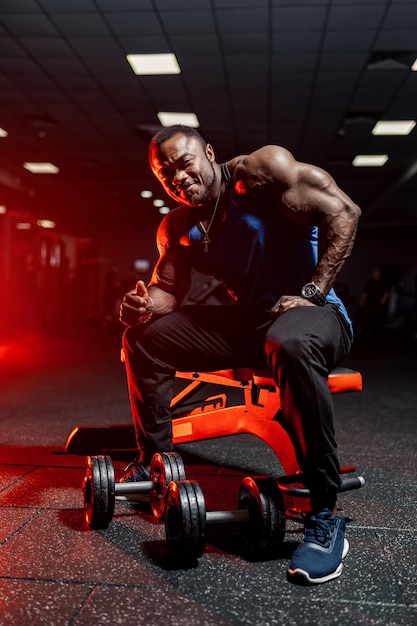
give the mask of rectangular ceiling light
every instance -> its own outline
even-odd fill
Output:
[[[411,67],[412,72],[413,71],[417,71],[417,57]]]
[[[4,129],[0,127],[0,137],[6,137],[8,136],[8,132]]]
[[[157,75],[180,74],[181,70],[175,55],[171,53],[167,53],[163,54],[130,54],[125,57],[136,75]]]
[[[46,219],[41,219],[37,220],[37,225],[42,228],[47,229],[51,229],[55,228],[56,224],[54,221]]]
[[[416,124],[415,120],[403,120],[399,121],[394,120],[390,121],[378,121],[372,130],[372,135],[408,135],[412,131]]]
[[[200,126],[197,116],[193,113],[164,112],[159,112],[157,115],[160,122],[162,126],[166,127],[174,125],[179,124],[196,128]]]
[[[354,167],[381,167],[386,163],[388,159],[388,155],[384,154],[379,155],[356,155],[352,163]]]
[[[59,172],[59,168],[53,164],[48,162],[25,162],[23,166],[25,169],[32,173],[38,174],[43,173],[52,174],[56,174]]]

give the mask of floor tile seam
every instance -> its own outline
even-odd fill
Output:
[[[408,533],[417,534],[417,529],[414,527],[406,527],[406,528],[394,526],[371,526],[355,524],[348,522],[346,528],[348,530],[359,530],[382,531],[394,531],[398,533]]]
[[[372,477],[372,481],[371,485],[374,486],[383,487],[387,488],[387,483],[389,480],[389,486],[392,487],[392,481],[395,480],[407,482],[412,482],[413,478],[417,476],[417,472],[414,473],[414,475],[404,476],[404,474],[400,475],[392,472],[391,468],[386,468],[379,466],[375,467],[375,466],[366,465],[368,466],[356,466],[355,473],[363,473],[365,478],[367,473],[378,472],[379,474],[382,472],[389,473],[389,476],[384,476]],[[411,459],[410,457],[410,464],[415,462],[415,458]],[[400,458],[403,460],[403,457]]]
[[[37,464],[29,463],[20,463],[12,462],[14,463],[4,462],[0,462],[0,466],[8,468],[19,467],[28,467],[32,468],[31,471],[33,471],[39,468],[45,469],[49,469],[53,470],[60,469],[66,470],[67,469],[80,469],[84,468],[85,462],[85,456],[82,461],[79,465],[66,465],[50,464],[35,463]]]
[[[36,510],[40,514],[43,512],[57,512],[68,511],[77,513],[83,511],[83,506],[78,507],[74,506],[73,507],[67,506],[63,506],[55,505],[57,506],[37,505],[31,505],[29,504],[25,505],[3,504],[0,503],[0,509],[17,509],[21,510],[30,509]]]
[[[15,510],[16,509],[27,509],[36,511],[40,511],[46,507],[41,506],[37,505],[23,504],[16,504],[18,505],[8,503],[3,505],[0,501],[0,510],[3,509],[11,509]]]
[[[94,584],[88,586],[83,598],[82,598],[78,604],[74,609],[72,614],[67,623],[68,626],[70,626],[75,623],[78,618],[93,596],[96,589],[98,585]]]
[[[386,602],[378,600],[373,601],[371,600],[359,600],[343,598],[337,598],[336,599],[334,595],[328,599],[323,597],[317,598],[312,597],[308,599],[313,603],[317,603],[324,606],[334,605],[339,604],[356,606],[369,607],[399,608],[407,609],[411,608],[409,604],[404,603],[390,602]]]
[[[6,575],[0,574],[0,581],[22,581],[30,583],[51,583],[77,585],[84,586],[88,587],[92,589],[98,584],[94,581],[81,581],[73,579],[49,578],[51,577],[26,576]]]
[[[386,602],[379,600],[357,600],[350,598],[337,597],[333,594],[328,597],[310,595],[302,597],[295,597],[291,590],[297,586],[290,583],[284,588],[280,588],[279,593],[279,600],[288,601],[300,603],[302,602],[307,604],[322,605],[328,607],[329,605],[333,606],[337,604],[372,607],[397,608],[401,608],[405,609],[414,608],[414,605],[409,605],[404,602]],[[272,600],[269,592],[257,591],[256,596],[258,600],[265,598],[265,602]],[[223,590],[225,600],[228,597],[234,598],[239,595],[237,591],[231,591]],[[176,590],[180,593],[188,593],[183,587]]]
[[[36,519],[40,514],[42,510],[41,508],[36,508],[36,509],[32,515],[24,522],[17,528],[13,531],[1,542],[0,543],[0,548],[5,545],[13,538],[18,534],[28,525]],[[10,507],[8,508],[12,508],[14,507]],[[31,507],[27,507],[25,508],[29,508]]]
[[[0,488],[0,493],[4,491],[4,490],[17,483],[34,472],[37,468],[39,466],[32,464],[9,464],[11,465],[7,465],[7,467],[26,467],[30,469],[20,476],[15,478],[10,484],[3,488]],[[1,466],[5,466],[7,464],[0,463]]]
[[[172,586],[166,581],[162,580],[160,585],[156,584],[126,583],[92,580],[80,580],[69,578],[60,578],[22,576],[11,575],[9,576],[0,574],[0,581],[21,581],[39,583],[54,583],[68,585],[84,586],[90,589],[92,593],[95,589],[104,588],[125,590],[123,589],[148,590],[153,591],[157,588],[161,588],[161,591]],[[175,589],[178,593],[182,593],[181,589]]]

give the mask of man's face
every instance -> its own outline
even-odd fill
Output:
[[[198,206],[213,198],[216,176],[213,165],[215,158],[211,146],[207,144],[206,151],[196,138],[180,134],[176,134],[158,147],[151,148],[150,161],[151,169],[161,183],[167,193],[176,201],[191,206]]]

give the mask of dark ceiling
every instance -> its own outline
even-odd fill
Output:
[[[417,56],[417,1],[409,0],[0,0],[0,125],[9,135],[0,139],[0,204],[10,210],[55,219],[61,229],[87,232],[95,223],[110,229],[115,219],[128,225],[158,216],[152,201],[140,198],[140,190],[150,187],[157,197],[164,198],[146,163],[148,139],[158,127],[157,111],[196,112],[203,136],[214,145],[219,162],[267,143],[278,143],[291,150],[298,159],[325,167],[364,210],[363,226],[413,227],[417,226],[417,129],[405,137],[375,137],[370,133],[377,119],[417,119],[417,73],[409,69]],[[127,62],[125,54],[174,52],[183,72],[172,76],[136,76]],[[352,159],[357,154],[387,153],[390,158],[382,168],[353,168]],[[33,175],[22,168],[25,161],[50,161],[59,167],[59,175]]]

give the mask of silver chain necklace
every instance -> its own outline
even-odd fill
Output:
[[[210,240],[209,233],[211,228],[218,208],[219,202],[221,195],[222,186],[221,186],[218,194],[213,212],[210,220],[206,229],[202,221],[198,222],[203,233],[202,242],[203,248],[205,253],[209,252],[209,247],[211,243],[211,238]]]

